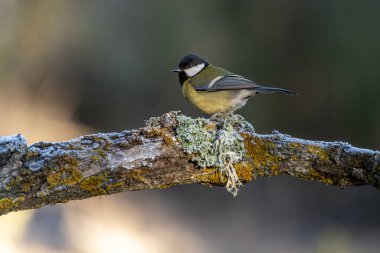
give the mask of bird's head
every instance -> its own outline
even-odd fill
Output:
[[[196,75],[209,65],[208,61],[204,59],[198,55],[193,53],[192,53],[185,55],[181,60],[177,68],[173,69],[172,72],[177,72],[179,76],[180,82],[181,84],[186,80]]]

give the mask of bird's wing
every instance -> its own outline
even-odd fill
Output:
[[[196,87],[197,92],[198,91],[210,91],[229,90],[250,89],[254,89],[260,87],[260,86],[255,83],[254,82],[243,77],[238,75],[232,74],[227,74],[229,75],[219,76],[213,79],[210,83]]]

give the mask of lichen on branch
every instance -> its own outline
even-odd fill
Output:
[[[203,119],[191,119],[176,112],[169,112],[160,117],[149,119],[146,126],[139,129],[117,133],[96,134],[84,136],[66,142],[50,143],[42,142],[27,146],[25,139],[20,135],[0,138],[0,215],[15,211],[34,208],[79,199],[131,190],[154,189],[162,189],[175,185],[197,183],[212,185],[226,185],[227,189],[235,193],[239,184],[248,182],[259,176],[270,176],[285,174],[307,180],[315,180],[325,184],[343,187],[358,185],[372,185],[380,190],[380,152],[352,147],[349,143],[312,141],[294,138],[275,132],[269,135],[257,135],[251,126],[240,117],[235,115],[221,122]]]
[[[244,140],[240,133],[245,131],[245,127],[249,126],[249,131],[254,129],[241,117],[236,115],[231,115],[221,118],[216,121],[212,121],[202,118],[193,119],[183,115],[177,115],[178,124],[176,131],[177,137],[183,148],[186,153],[193,156],[191,160],[195,162],[200,168],[213,167],[219,172],[222,180],[226,180],[225,186],[227,190],[236,196],[238,191],[238,187],[242,185],[236,171],[234,165],[242,160],[246,153],[244,145]]]

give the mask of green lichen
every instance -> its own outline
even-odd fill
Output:
[[[32,158],[40,156],[38,155],[40,154],[36,151],[27,150],[25,155],[25,159],[28,160]]]
[[[215,183],[221,182],[226,184],[226,189],[236,196],[238,189],[241,184],[236,170],[234,164],[240,162],[245,154],[244,141],[240,133],[233,128],[239,126],[240,128],[253,130],[252,126],[248,123],[239,115],[230,115],[216,122],[201,118],[193,119],[183,115],[177,115],[178,125],[176,129],[177,138],[182,145],[185,152],[193,155],[192,161],[202,168],[215,168],[219,175],[213,173],[207,174],[203,174],[200,179],[207,179],[208,182]]]
[[[21,203],[25,201],[26,197],[25,199],[25,196],[22,195],[20,196],[15,199],[16,203],[17,206]]]
[[[107,184],[106,180],[107,181],[109,174],[108,172],[98,175],[96,175],[83,179],[81,183],[80,184],[80,188],[87,191],[88,192],[92,194],[90,195],[102,195],[106,194],[106,190],[102,188],[102,186]]]
[[[96,162],[97,160],[98,162],[101,158],[98,156],[95,155],[91,156],[91,159]]]
[[[31,184],[29,183],[24,183],[22,186],[21,190],[23,191],[21,192],[28,193],[29,192],[31,188]]]
[[[132,178],[137,181],[146,185],[150,188],[154,188],[153,187],[150,181],[145,175],[147,174],[148,170],[149,169],[143,168],[139,169],[138,169],[131,171],[129,177]]]
[[[318,171],[310,166],[310,167],[307,168],[307,174],[301,173],[297,174],[296,173],[297,177],[307,180],[315,180],[327,185],[339,184],[339,182],[335,181],[337,180],[328,176],[330,175],[324,174]],[[344,185],[343,183],[342,185]]]
[[[9,210],[15,206],[14,201],[13,203],[12,199],[8,198],[4,198],[0,199],[0,212],[6,211]]]
[[[79,182],[82,178],[82,173],[78,170],[74,168],[68,168],[62,167],[58,169],[58,171],[51,174],[47,176],[47,181],[49,185],[50,188],[54,188],[54,187],[59,185],[70,186],[74,185]]]
[[[112,183],[108,185],[107,184],[106,191],[108,192],[112,192],[117,191],[123,189],[124,186],[125,188],[125,182],[115,182],[117,183]]]
[[[289,148],[296,150],[297,150],[301,147],[303,146],[299,143],[297,142],[291,142],[288,144]]]
[[[18,206],[24,201],[25,201],[25,196],[21,195],[22,196],[15,197],[14,199],[8,198],[4,198],[0,199],[0,213],[8,212],[9,211],[14,208]]]
[[[321,147],[316,145],[308,145],[307,149],[308,149],[309,152],[317,156],[315,157],[322,161],[329,161],[329,156],[328,152]]]
[[[55,161],[54,161],[52,165],[52,169],[47,176],[46,180],[49,185],[49,188],[53,188],[59,185],[67,186],[71,186],[77,184],[82,178],[82,173],[78,169],[78,161],[74,158],[66,155],[60,157]]]
[[[21,189],[22,192],[26,193],[30,191],[31,185],[29,182],[25,182],[25,178],[21,176],[16,176],[12,178],[11,179],[9,183],[5,185],[5,189],[7,190],[16,189]],[[20,174],[22,174],[21,172]]]

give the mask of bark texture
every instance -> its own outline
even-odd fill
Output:
[[[178,113],[168,113],[160,117],[149,121],[149,126],[136,130],[84,136],[66,142],[52,143],[40,142],[28,147],[24,138],[20,135],[0,138],[0,215],[13,211],[36,208],[46,205],[66,202],[70,200],[88,198],[93,196],[109,194],[130,190],[153,189],[160,189],[182,184],[199,183],[211,185],[224,185],[227,181],[213,168],[199,168],[192,160],[194,155],[185,153],[177,137]],[[347,143],[312,141],[294,138],[277,132],[269,135],[258,135],[250,129],[237,129],[243,138],[246,153],[244,159],[235,165],[238,176],[243,183],[249,182],[259,176],[270,176],[285,174],[308,180],[316,180],[323,183],[342,187],[358,185],[372,185],[380,190],[380,152],[371,150],[356,148]],[[207,129],[215,129],[217,123],[210,121]]]

